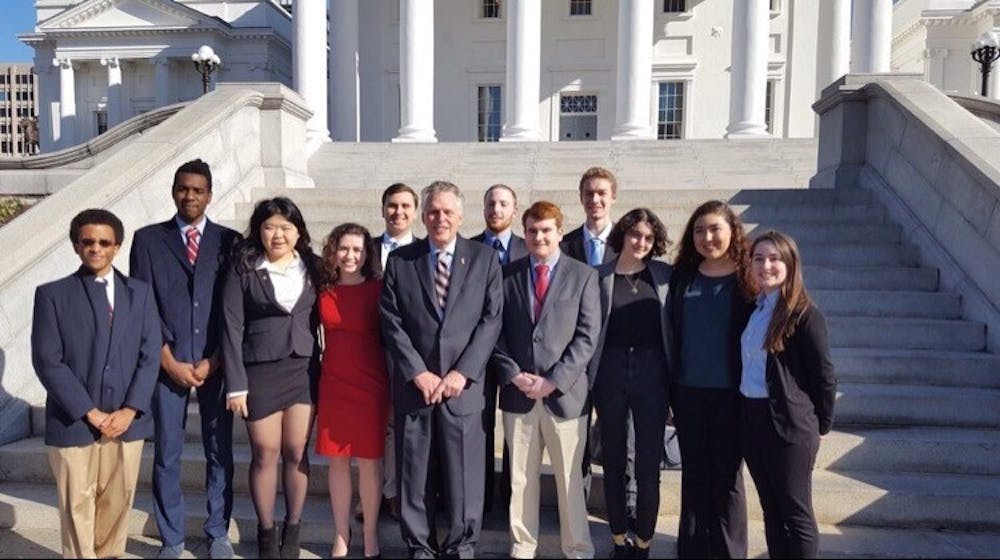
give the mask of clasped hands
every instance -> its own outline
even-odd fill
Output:
[[[556,386],[547,379],[539,375],[522,371],[513,378],[512,383],[530,399],[534,400],[538,400],[546,397],[556,390]]]
[[[106,413],[96,408],[90,410],[86,415],[87,421],[93,426],[100,431],[102,435],[110,439],[116,438],[122,435],[130,426],[136,415],[136,410],[126,407],[110,413]]]
[[[441,403],[446,398],[458,397],[464,391],[467,380],[463,374],[456,370],[452,370],[442,377],[430,371],[421,372],[414,377],[413,382],[422,394],[425,404],[429,405]]]
[[[200,387],[215,369],[212,364],[210,359],[203,359],[193,363],[177,361],[178,360],[163,361],[162,368],[175,383],[183,388]]]

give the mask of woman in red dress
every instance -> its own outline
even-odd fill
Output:
[[[360,225],[348,223],[336,227],[327,238],[322,253],[323,286],[318,295],[319,313],[325,336],[319,387],[317,425],[317,453],[329,456],[329,489],[336,530],[331,557],[345,557],[350,546],[350,508],[353,490],[350,468],[351,458],[356,459],[359,473],[359,493],[364,521],[363,532],[365,557],[379,557],[377,525],[381,495],[381,465],[389,406],[388,380],[385,359],[380,339],[378,303],[381,284],[369,259],[373,242],[367,230]]]

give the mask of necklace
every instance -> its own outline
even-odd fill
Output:
[[[623,274],[623,275],[630,287],[633,294],[638,294],[639,276],[641,271],[637,271],[629,274]]]

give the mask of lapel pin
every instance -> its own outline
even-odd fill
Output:
[[[465,265],[465,259],[464,257],[460,257],[460,263],[463,265]]]

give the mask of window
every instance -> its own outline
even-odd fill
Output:
[[[478,86],[477,142],[498,142],[501,132],[501,87],[497,85]]]
[[[0,107],[0,118],[5,118],[10,116],[9,108],[5,107]]]
[[[16,110],[17,116],[18,117],[29,117],[30,115],[30,110],[27,108],[20,108]]]
[[[481,15],[482,19],[492,19],[501,17],[501,0],[482,0]]]
[[[563,94],[560,100],[560,112],[563,114],[597,114],[597,95],[573,95]]]
[[[769,0],[769,10],[772,12],[779,12],[781,7],[781,1],[779,0]]]
[[[683,139],[684,93],[684,82],[659,82],[657,138],[661,140],[668,139]]]
[[[592,0],[570,0],[570,16],[592,15]]]
[[[8,97],[8,96],[7,92],[0,91],[0,102],[5,101],[7,101]]]
[[[597,139],[598,96],[594,94],[573,94],[562,94],[560,100],[560,130],[559,135],[561,141],[592,141]]]
[[[768,80],[766,84],[765,105],[765,120],[767,131],[769,134],[773,133],[773,120],[774,104],[775,84],[775,80]]]
[[[97,135],[100,135],[107,131],[108,127],[108,117],[106,111],[94,111]]]
[[[5,134],[9,133],[9,128],[7,124],[0,124],[0,134]]]
[[[686,0],[663,0],[663,12],[668,13],[677,13],[686,11]]]
[[[11,143],[7,141],[3,141],[1,142],[0,143],[0,153],[8,154],[11,153]]]
[[[4,84],[4,85],[8,83],[8,76],[5,74],[0,74],[0,84]]]

